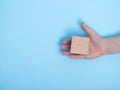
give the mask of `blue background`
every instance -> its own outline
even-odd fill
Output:
[[[73,60],[68,57],[61,56],[60,46],[63,39],[69,38],[73,35],[86,35],[82,30],[80,26],[81,21],[83,21],[92,28],[96,32],[103,37],[108,37],[115,36],[120,34],[120,0],[0,0],[0,90],[74,90],[105,90],[120,90],[120,54],[106,55],[101,57],[94,60]]]

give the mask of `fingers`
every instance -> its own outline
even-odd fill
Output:
[[[62,45],[61,48],[63,50],[70,50],[70,44],[66,45]]]
[[[72,54],[69,52],[62,52],[62,55],[67,56],[68,56],[73,59],[90,59],[86,57],[87,56],[76,54]]]
[[[68,56],[71,58],[74,59],[82,59],[87,58],[83,55],[72,54]]]
[[[82,23],[82,27],[85,32],[90,36],[92,36],[96,35],[96,32],[92,31],[85,23]]]
[[[71,44],[71,39],[67,39],[69,40],[65,40],[64,39],[63,44]]]
[[[71,39],[67,39],[69,40],[64,40],[62,45],[61,48],[63,50],[70,50],[71,44]]]
[[[70,52],[62,52],[62,55],[67,56],[71,55],[70,54]]]

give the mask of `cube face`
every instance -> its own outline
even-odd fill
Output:
[[[71,46],[70,53],[75,54],[81,54],[85,55],[89,54],[89,47],[90,39],[87,37],[82,37],[74,36],[72,37]]]

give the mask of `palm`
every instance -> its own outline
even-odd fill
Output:
[[[95,58],[98,57],[104,54],[105,53],[105,47],[104,47],[105,45],[104,45],[104,40],[98,37],[96,37],[96,40],[92,40],[92,39],[90,40],[90,53],[89,54],[85,56],[86,58]],[[99,41],[99,42],[98,41]],[[97,42],[98,42],[98,43]]]

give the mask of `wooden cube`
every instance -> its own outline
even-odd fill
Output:
[[[89,54],[89,49],[90,39],[87,37],[82,37],[74,36],[72,37],[71,46],[70,53],[75,54],[81,54],[85,55]]]

